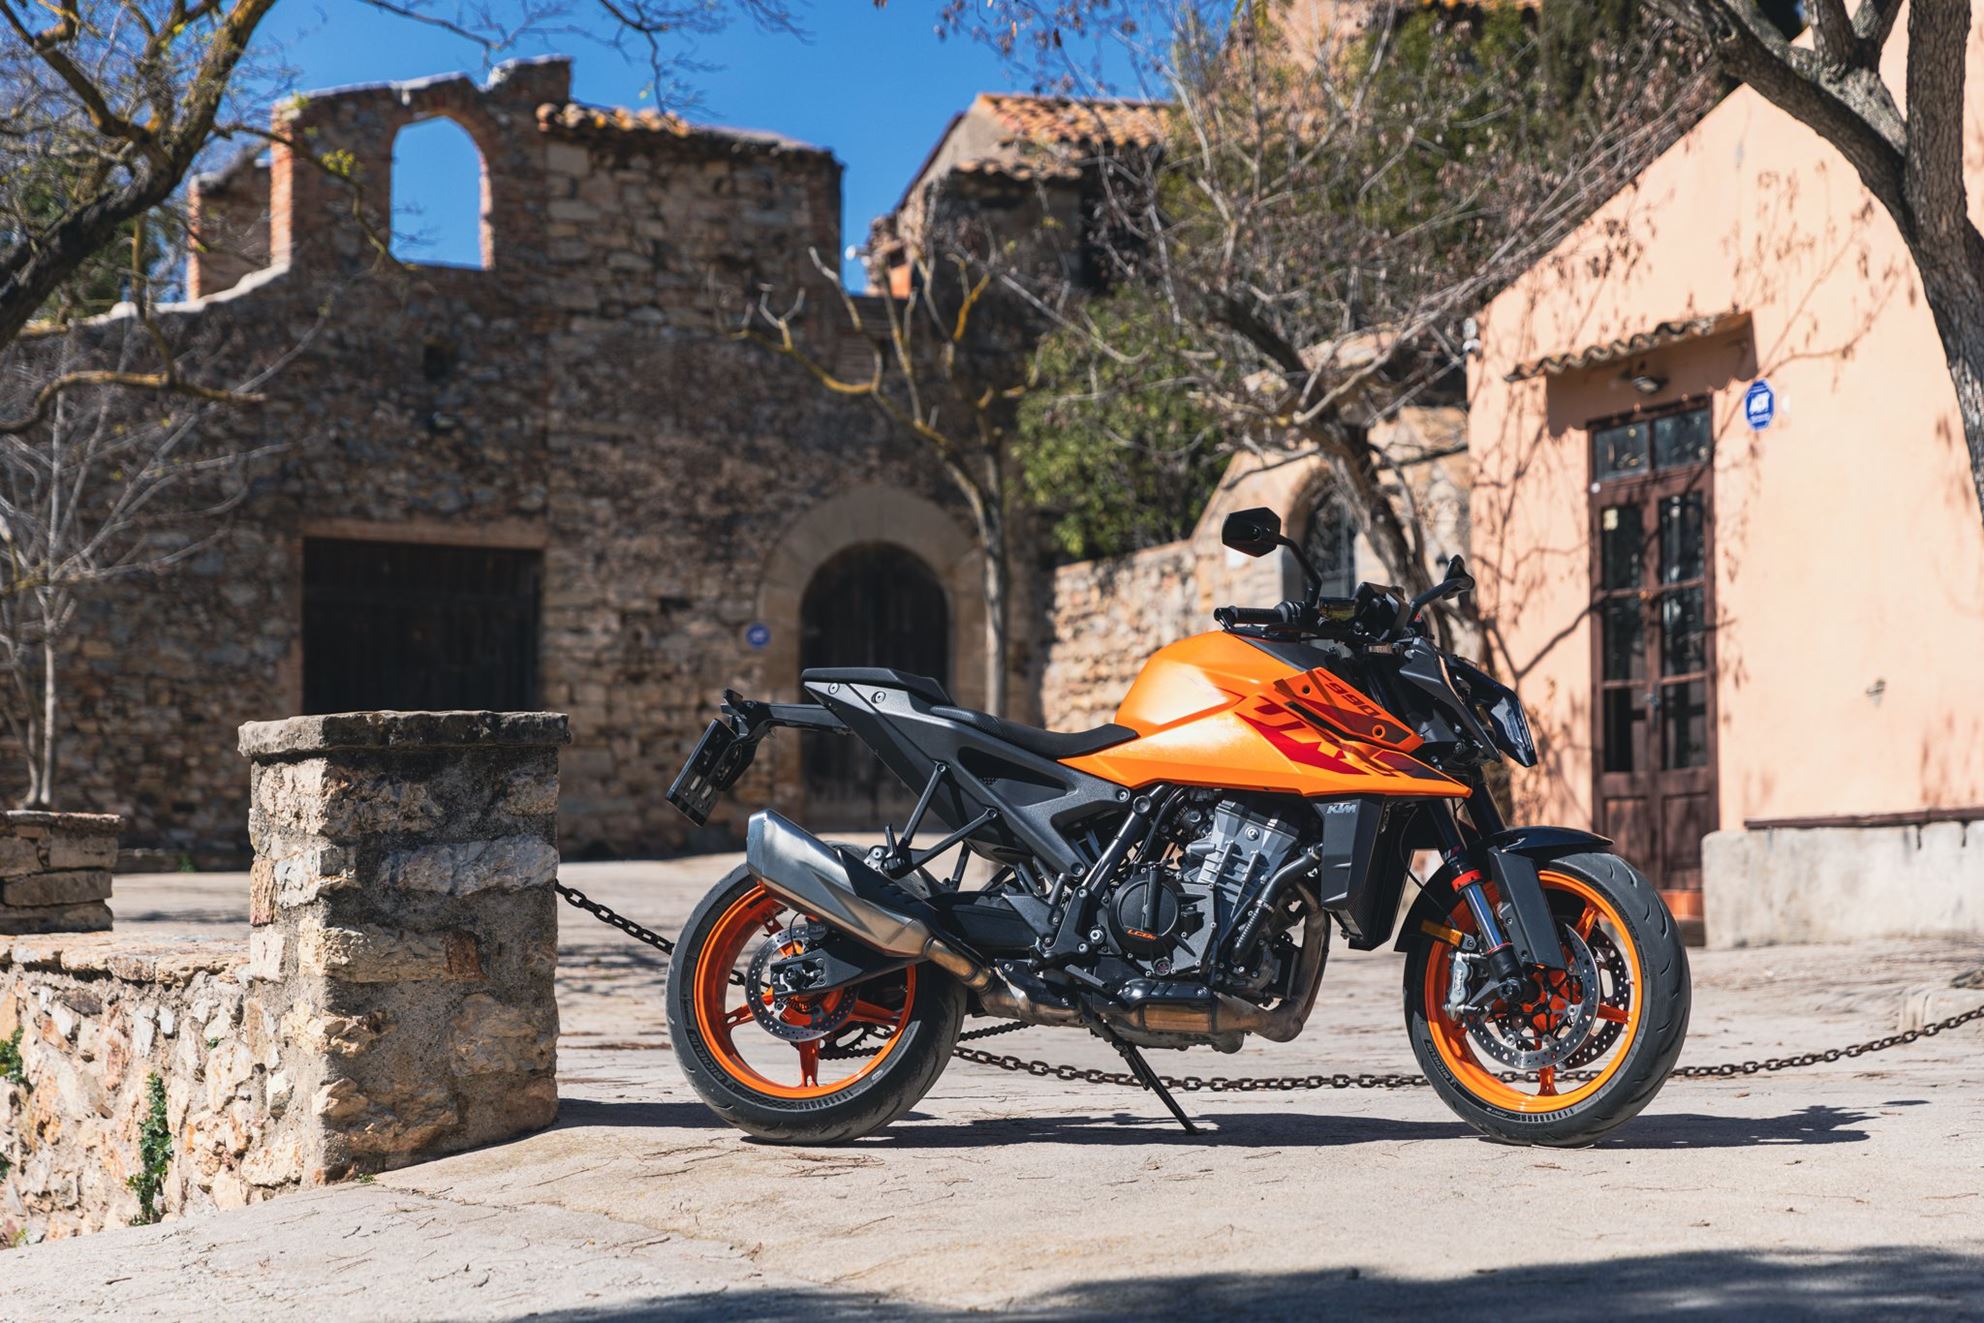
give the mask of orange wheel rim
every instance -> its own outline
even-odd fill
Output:
[[[1483,1103],[1524,1114],[1543,1115],[1564,1111],[1593,1096],[1621,1069],[1637,1037],[1644,1014],[1644,984],[1640,955],[1617,909],[1594,888],[1577,877],[1545,869],[1539,872],[1546,893],[1574,897],[1582,906],[1572,922],[1583,939],[1601,927],[1624,959],[1631,990],[1623,1009],[1600,1000],[1597,1019],[1619,1025],[1620,1031],[1590,1079],[1575,1081],[1575,1087],[1559,1091],[1556,1066],[1527,1072],[1536,1078],[1511,1082],[1500,1078],[1506,1067],[1483,1061],[1466,1027],[1445,1013],[1445,995],[1455,947],[1436,936],[1431,958],[1427,962],[1423,995],[1431,1039],[1441,1061],[1462,1086]],[[1464,902],[1457,904],[1447,919],[1451,929],[1472,933],[1474,924]]]
[[[722,913],[701,951],[692,993],[698,1032],[719,1066],[737,1083],[759,1093],[787,1100],[825,1099],[843,1092],[882,1066],[898,1049],[915,1003],[916,969],[904,969],[900,985],[882,979],[812,997],[793,998],[777,1018],[798,1028],[840,1012],[845,998],[854,1000],[841,1029],[860,1026],[884,1035],[875,1052],[846,1075],[822,1080],[823,1045],[832,1043],[834,1035],[795,1042],[779,1039],[758,1024],[748,1000],[749,992],[731,981],[731,975],[754,941],[769,940],[780,930],[779,917],[794,912],[761,886],[752,888]],[[891,1005],[899,989],[901,1006]]]

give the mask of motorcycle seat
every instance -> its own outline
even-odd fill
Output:
[[[933,715],[965,724],[1029,752],[1051,760],[1059,760],[1094,753],[1136,738],[1138,733],[1133,728],[1109,723],[1080,732],[1055,732],[1003,719],[986,712],[946,705],[931,708]]]

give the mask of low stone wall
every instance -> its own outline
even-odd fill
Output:
[[[1191,541],[1180,541],[1121,557],[1077,563],[1057,568],[1053,579],[1046,660],[1041,683],[1042,722],[1049,729],[1080,730],[1107,722],[1150,653],[1164,644],[1211,627],[1207,606],[1203,605],[1197,553]]]
[[[281,1007],[243,974],[247,955],[238,942],[192,939],[174,943],[92,934],[22,938],[0,946],[0,1042],[13,1045],[0,1075],[0,1240],[70,1235],[139,1220],[142,1206],[131,1180],[141,1173],[140,1131],[152,1113],[149,1080],[161,1079],[172,1156],[158,1193],[158,1209],[175,1213],[237,1207],[302,1183],[300,1152],[308,1117],[293,1102],[298,1049],[280,1041]]]
[[[112,886],[110,869],[117,859],[120,819],[117,815],[26,811],[0,813],[0,935],[109,930],[113,920],[107,902]]]
[[[287,1190],[396,1167],[540,1128],[555,1119],[557,752],[566,739],[564,718],[553,714],[434,713],[308,718],[243,727],[241,746],[253,763],[251,926],[247,939],[159,941],[108,934],[21,938],[0,946],[0,1239],[69,1235],[138,1217],[143,1133],[163,1128],[169,1155],[153,1210],[163,1216],[250,1203]],[[162,1084],[162,1107],[154,1108],[150,1080]]]
[[[1889,826],[1796,827],[1717,831],[1703,841],[1703,904],[1707,943],[1712,947],[1851,941],[1875,937],[1984,936],[1984,820]]]

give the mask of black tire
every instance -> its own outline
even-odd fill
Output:
[[[1653,885],[1636,868],[1612,854],[1581,854],[1551,860],[1541,868],[1579,878],[1608,901],[1623,922],[1625,939],[1637,946],[1643,982],[1633,993],[1643,1004],[1639,1031],[1625,1050],[1619,1069],[1592,1095],[1567,1108],[1540,1114],[1521,1113],[1478,1096],[1452,1072],[1436,1047],[1425,1001],[1427,963],[1435,954],[1435,940],[1422,936],[1412,943],[1405,973],[1406,1024],[1413,1051],[1432,1088],[1459,1117],[1488,1138],[1507,1143],[1564,1147],[1588,1145],[1637,1115],[1655,1096],[1673,1068],[1685,1038],[1691,1007],[1691,983],[1687,957],[1678,929]]]
[[[897,1046],[872,1072],[823,1098],[786,1099],[757,1090],[725,1068],[700,1031],[693,1001],[699,959],[721,916],[759,885],[741,866],[711,890],[695,909],[681,932],[671,963],[667,988],[667,1015],[674,1053],[691,1085],[711,1109],[727,1123],[761,1139],[780,1144],[828,1145],[842,1143],[876,1132],[905,1114],[928,1092],[942,1072],[957,1041],[965,1012],[966,992],[954,978],[928,962],[915,966],[915,994]]]

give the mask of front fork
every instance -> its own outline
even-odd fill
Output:
[[[1474,957],[1484,966],[1494,992],[1507,1002],[1521,998],[1523,966],[1484,889],[1485,873],[1475,861],[1476,851],[1464,835],[1450,803],[1442,802],[1433,816],[1440,835],[1443,859],[1455,872],[1453,887],[1468,906],[1482,950]],[[1500,828],[1500,817],[1484,786],[1476,788],[1469,802],[1478,826],[1490,833]],[[1485,988],[1470,1001],[1481,1002],[1489,988]]]

